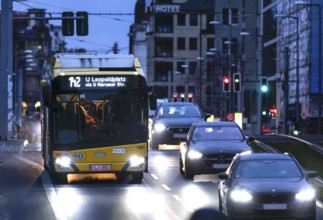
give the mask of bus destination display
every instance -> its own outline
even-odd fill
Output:
[[[90,89],[120,89],[128,86],[129,81],[128,76],[69,76],[67,77],[61,77],[60,82],[60,89],[70,90],[71,89],[81,89],[85,90]]]

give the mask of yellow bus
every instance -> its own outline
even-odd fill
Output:
[[[42,93],[42,154],[44,161],[44,166],[55,181],[66,182],[68,174],[92,173],[115,173],[118,179],[132,173],[133,182],[140,183],[143,177],[143,173],[148,171],[148,90],[145,75],[137,58],[133,55],[115,54],[54,54],[46,61],[41,79]]]

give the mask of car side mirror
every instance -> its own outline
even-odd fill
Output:
[[[229,175],[227,173],[223,172],[222,173],[218,173],[218,178],[222,180],[226,180],[229,179]]]
[[[249,142],[250,140],[251,142],[256,140],[255,136],[247,136]]]
[[[318,174],[317,171],[308,171],[307,174],[307,178],[313,178],[317,177]]]

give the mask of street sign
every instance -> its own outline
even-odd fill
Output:
[[[234,121],[234,114],[230,112],[231,113],[227,113],[226,117],[227,121]]]

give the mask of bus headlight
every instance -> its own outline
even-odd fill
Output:
[[[136,167],[141,165],[145,162],[145,158],[143,157],[136,156],[132,156],[131,158],[130,156],[130,166],[132,167]]]
[[[58,164],[60,166],[65,167],[69,167],[71,162],[70,158],[65,156],[61,157],[60,157],[55,160],[56,164]]]

